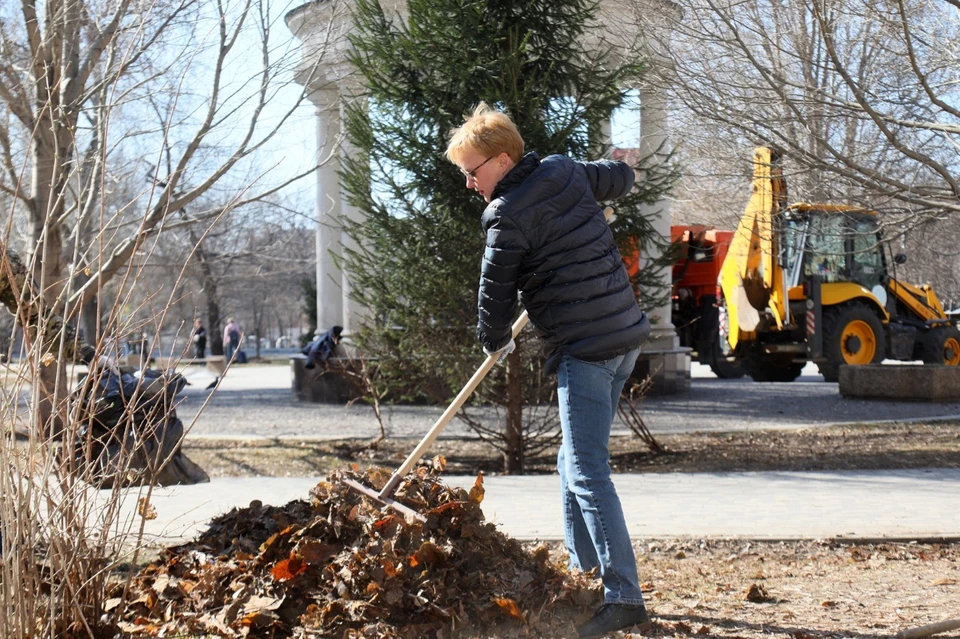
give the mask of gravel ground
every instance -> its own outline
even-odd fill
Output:
[[[924,420],[960,416],[960,403],[924,403],[845,399],[840,396],[836,383],[824,383],[812,364],[796,382],[784,384],[758,383],[746,379],[718,380],[704,367],[694,364],[690,392],[680,395],[648,398],[643,408],[643,415],[649,429],[655,434],[803,428],[816,425],[885,420],[893,421]],[[187,370],[191,385],[185,391],[178,415],[189,425],[209,396],[209,401],[192,428],[190,436],[342,439],[376,437],[379,428],[372,409],[364,405],[344,406],[298,402],[292,398],[289,367],[283,366],[250,366],[234,368],[224,379],[215,394],[203,389],[215,378],[205,369]],[[404,406],[384,406],[386,433],[392,438],[421,437],[442,413],[442,407]],[[470,430],[458,420],[453,420],[443,435],[451,438],[472,436]],[[618,421],[614,425],[614,434],[629,434],[628,428]],[[489,422],[496,419],[495,411],[488,409],[481,413]]]

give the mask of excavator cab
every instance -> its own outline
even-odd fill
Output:
[[[788,288],[793,288],[818,276],[822,284],[853,283],[863,287],[878,297],[881,304],[885,303],[884,278],[887,269],[876,214],[853,209],[827,210],[795,204],[784,213],[784,267],[788,274]]]

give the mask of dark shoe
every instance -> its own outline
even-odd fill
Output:
[[[580,638],[600,637],[621,630],[626,630],[636,627],[636,631],[640,633],[648,633],[653,627],[643,604],[633,605],[608,603],[601,606],[590,620],[578,629]]]

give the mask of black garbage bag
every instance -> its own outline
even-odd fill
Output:
[[[74,461],[89,483],[105,488],[119,485],[158,485],[193,484],[209,481],[209,476],[180,450],[184,432],[183,424],[176,414],[176,395],[189,383],[177,372],[146,369],[136,372],[130,367],[93,368],[90,379],[80,383],[73,393],[83,421],[74,444]]]

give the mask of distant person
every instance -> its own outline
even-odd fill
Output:
[[[204,327],[201,319],[197,318],[195,321],[192,339],[194,350],[194,357],[197,359],[201,359],[205,358],[206,341],[207,341],[206,331]]]
[[[224,329],[223,340],[225,357],[225,361],[229,364],[234,358],[240,346],[242,334],[242,330],[239,324],[232,317],[227,319],[227,323]]]
[[[302,352],[307,357],[307,361],[305,365],[306,370],[315,368],[318,363],[325,365],[327,361],[333,354],[341,339],[341,335],[343,328],[340,326],[333,326],[333,327],[303,349]]]

